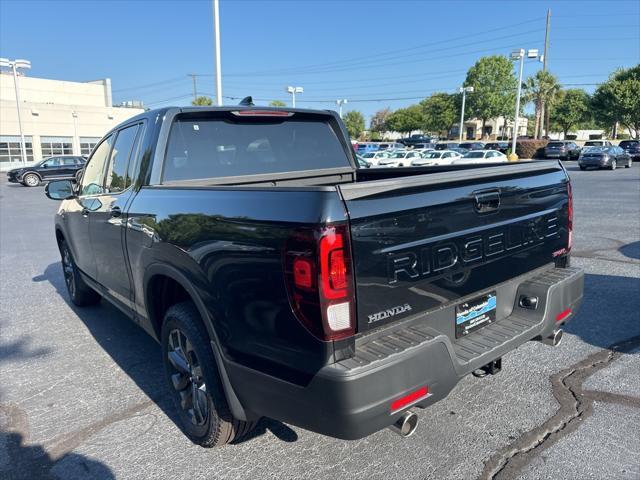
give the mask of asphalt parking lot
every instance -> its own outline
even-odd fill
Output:
[[[585,268],[585,301],[579,314],[568,326],[562,345],[555,349],[532,341],[503,358],[503,372],[483,379],[467,377],[447,399],[426,410],[418,410],[420,421],[416,434],[404,440],[386,429],[360,441],[344,442],[266,419],[261,421],[255,433],[241,443],[207,451],[190,443],[175,425],[170,400],[161,372],[160,350],[152,339],[107,303],[79,310],[69,304],[53,232],[53,216],[58,204],[44,197],[42,187],[29,188],[0,182],[0,478],[7,479],[153,479],[261,479],[265,478],[470,479],[483,478],[640,479],[640,165],[614,171],[579,171],[575,162],[566,162],[573,181],[575,217],[573,264]]]

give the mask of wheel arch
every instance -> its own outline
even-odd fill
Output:
[[[209,336],[210,343],[224,390],[225,397],[232,413],[237,419],[245,421],[255,418],[255,416],[246,411],[238,399],[227,373],[221,345],[215,329],[213,319],[196,289],[186,275],[174,267],[164,264],[157,263],[149,266],[145,272],[144,281],[144,300],[146,313],[157,338],[161,339],[162,320],[167,309],[172,305],[182,301],[192,301],[198,311]],[[155,296],[159,296],[156,300]]]
[[[44,180],[42,178],[42,177],[37,171],[33,170],[27,170],[27,171],[23,173],[21,178],[24,179],[24,177],[30,174],[32,174],[39,178],[40,181]]]

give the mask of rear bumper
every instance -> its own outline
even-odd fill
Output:
[[[537,271],[525,278],[520,277],[495,288],[498,299],[508,303],[506,316],[460,340],[429,327],[432,315],[450,315],[452,329],[454,322],[453,306],[428,314],[418,315],[400,324],[376,331],[357,341],[354,357],[323,368],[305,386],[295,385],[232,362],[225,362],[229,379],[244,409],[256,415],[273,418],[323,434],[343,439],[357,439],[369,435],[394,423],[402,413],[413,406],[424,408],[444,398],[464,376],[532,339],[549,336],[559,325],[571,319],[582,302],[583,290],[583,272],[573,268],[553,268]],[[428,396],[391,414],[391,402],[424,386],[428,387]],[[537,310],[524,309],[518,305],[518,299],[524,294],[539,298]],[[571,308],[571,313],[558,323],[555,316]],[[506,310],[499,303],[497,311]]]

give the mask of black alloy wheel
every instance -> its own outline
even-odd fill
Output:
[[[172,369],[171,380],[173,387],[180,397],[180,408],[194,426],[200,427],[206,424],[209,418],[209,399],[201,365],[191,343],[183,331],[177,328],[169,332],[167,357]]]

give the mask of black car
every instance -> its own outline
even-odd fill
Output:
[[[623,165],[627,168],[631,167],[632,161],[631,156],[620,147],[618,146],[603,147],[589,147],[584,149],[580,156],[578,161],[580,170],[584,170],[590,167],[603,168],[607,168],[611,170],[615,170],[619,166]]]
[[[45,181],[63,179],[77,179],[79,173],[84,167],[86,161],[84,157],[78,156],[57,156],[46,158],[39,162],[31,166],[14,169],[7,172],[8,181],[12,183],[21,183],[25,186],[30,187],[38,186],[41,182]]]
[[[481,142],[464,142],[466,143],[462,143],[457,147],[459,148],[469,150],[480,150],[485,149],[485,144]]]
[[[439,143],[435,145],[435,150],[451,150],[459,147],[460,144],[457,142],[445,142],[443,143]]]
[[[569,141],[552,141],[547,144],[544,150],[545,158],[558,158],[562,160],[570,160],[579,158],[581,149],[575,142]]]
[[[507,154],[508,151],[510,147],[509,143],[500,141],[501,142],[495,142],[487,143],[484,148],[488,150],[495,150],[505,154]]]
[[[624,140],[619,143],[619,147],[623,149],[627,153],[631,156],[632,159],[640,159],[640,140]]]

